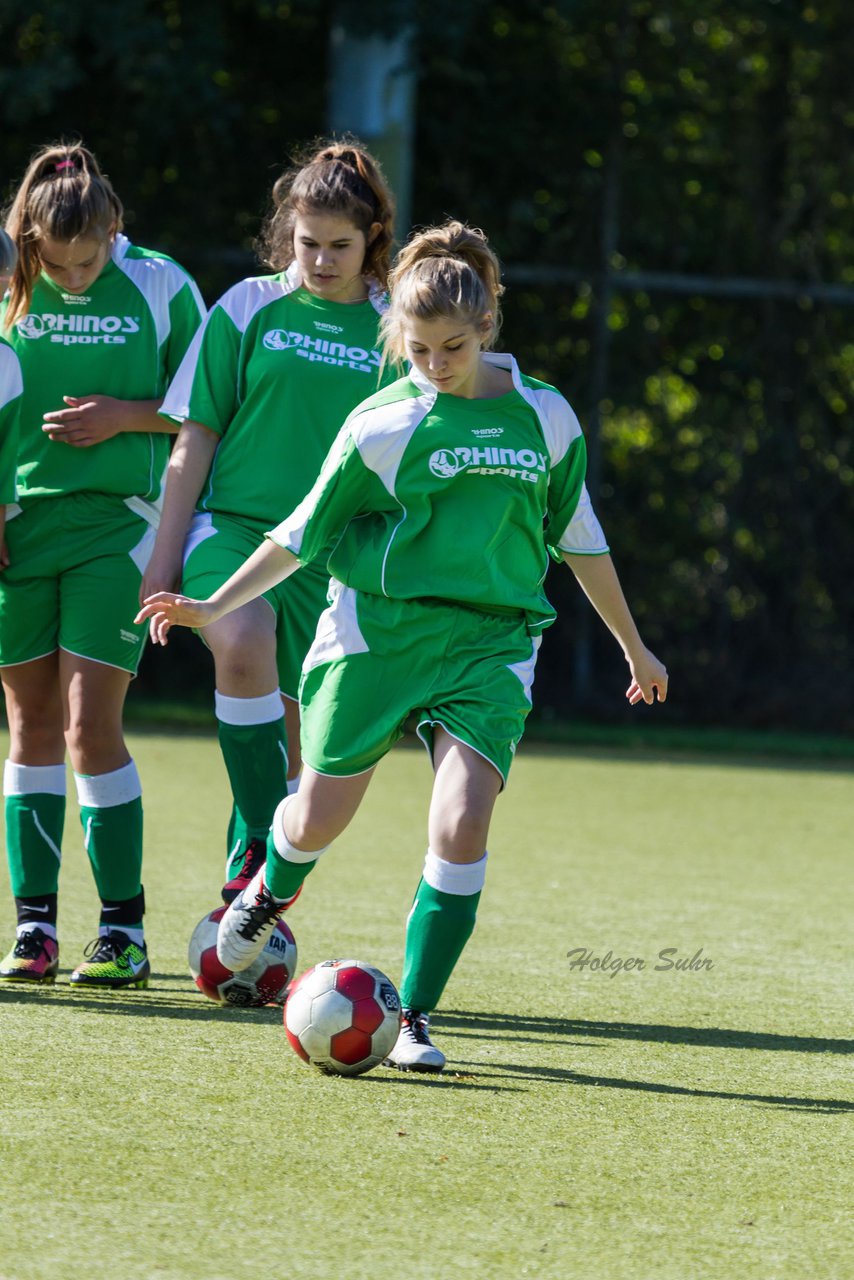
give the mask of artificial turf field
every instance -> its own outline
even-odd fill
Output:
[[[850,969],[851,855],[854,803],[851,769],[602,751],[522,750],[494,822],[490,869],[477,929],[434,1020],[435,1038],[450,1059],[443,1077],[405,1075],[381,1068],[355,1081],[324,1077],[301,1064],[286,1044],[279,1010],[222,1009],[195,992],[185,963],[191,928],[218,900],[227,792],[214,737],[139,733],[130,742],[146,788],[148,935],[154,973],[148,992],[86,994],[68,988],[68,975],[96,930],[97,906],[71,798],[60,895],[61,975],[54,989],[0,988],[0,1277],[4,1280],[90,1280],[94,1274],[145,1280],[236,1280],[241,1277],[335,1280],[582,1278],[586,1280],[843,1280],[854,1273]],[[430,776],[422,751],[403,748],[384,761],[355,823],[315,871],[289,920],[300,948],[299,969],[333,956],[354,955],[399,977],[404,919],[420,869]],[[646,968],[613,973],[570,968],[567,951],[645,960]],[[0,914],[4,952],[12,937],[14,917],[4,870]],[[668,947],[695,969],[655,969]]]

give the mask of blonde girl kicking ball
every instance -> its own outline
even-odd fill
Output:
[[[23,377],[16,467],[17,506],[6,512],[7,565],[0,574],[0,668],[12,741],[4,773],[7,856],[17,915],[16,941],[0,964],[0,980],[51,983],[58,972],[57,899],[66,796],[66,751],[71,758],[87,851],[100,899],[99,931],[70,977],[75,986],[142,987],[148,982],[149,964],[143,930],[141,783],[123,736],[123,704],[143,647],[145,631],[134,622],[141,578],[154,541],[170,428],[156,410],[202,318],[202,300],[192,279],[171,259],[133,245],[122,233],[122,204],[92,153],[80,144],[60,144],[43,148],[30,163],[8,213],[7,230],[17,246],[17,260],[8,295],[0,307],[0,330],[19,360]]]
[[[266,531],[311,488],[342,421],[358,403],[395,375],[381,368],[378,334],[390,262],[394,203],[374,158],[352,140],[318,145],[279,179],[274,190],[274,210],[262,236],[262,254],[275,273],[243,280],[214,305],[167,395],[161,411],[182,424],[170,462],[162,522],[143,585],[144,594],[177,587],[194,596],[211,594],[265,539]],[[300,769],[298,695],[301,666],[327,602],[329,574],[322,556],[295,579],[277,584],[199,632],[214,655],[219,740],[233,795],[223,898],[230,902],[250,881],[266,858],[266,838],[276,806],[286,789],[295,790]]]
[[[495,801],[506,779],[528,713],[540,634],[555,616],[542,588],[548,553],[568,563],[624,651],[630,674],[629,702],[665,700],[668,673],[639,637],[585,491],[585,445],[575,414],[557,390],[520,372],[512,356],[489,354],[499,325],[499,266],[482,233],[457,222],[416,234],[402,252],[391,277],[391,304],[382,326],[388,357],[411,362],[411,372],[360,405],[345,422],[312,491],[225,585],[204,602],[165,594],[148,601],[140,616],[150,618],[154,640],[162,640],[171,624],[203,626],[239,607],[328,548],[334,591],[304,666],[301,690],[304,778],[298,793],[281,801],[274,818],[267,862],[229,908],[219,926],[218,951],[223,964],[238,971],[253,961],[278,916],[295,898],[307,873],[354,816],[378,762],[401,735],[408,715],[415,714],[436,775],[427,822],[428,850],[407,924],[401,992],[403,1028],[388,1063],[404,1070],[441,1071],[446,1057],[430,1040],[428,1020],[474,927],[487,864],[487,836]]]

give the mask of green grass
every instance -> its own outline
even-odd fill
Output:
[[[800,762],[837,761],[851,765],[854,760],[854,739],[850,735],[706,725],[696,726],[662,721],[659,711],[641,707],[635,709],[630,723],[610,724],[580,719],[558,719],[538,714],[535,709],[526,726],[525,743],[614,750],[667,752],[671,754],[722,755],[744,759],[795,759]],[[138,729],[208,733],[216,723],[209,697],[181,702],[174,699],[156,699],[132,686],[128,697],[126,720]],[[0,725],[5,724],[0,706]]]
[[[854,792],[849,770],[790,761],[767,764],[593,749],[523,749],[496,814],[488,881],[477,930],[433,1023],[450,1065],[442,1078],[410,1077],[379,1069],[357,1080],[328,1079],[304,1067],[288,1049],[277,1010],[222,1010],[196,993],[186,969],[186,939],[219,892],[225,777],[212,736],[136,733],[132,744],[146,787],[148,933],[155,975],[147,993],[85,994],[68,989],[67,976],[95,929],[97,905],[70,801],[61,897],[62,974],[54,990],[1,989],[0,1277],[4,1280],[87,1280],[100,1273],[155,1280],[479,1278],[581,1280],[838,1280],[854,1270],[850,1128],[850,863]],[[430,776],[421,752],[403,748],[388,757],[351,829],[319,866],[291,917],[302,968],[333,955],[354,954],[399,975],[404,918],[420,868]],[[569,968],[566,952],[578,947],[646,960],[645,970],[614,974]],[[711,958],[712,969],[655,971],[660,948]],[[0,908],[4,946],[12,934],[13,914],[5,877]]]

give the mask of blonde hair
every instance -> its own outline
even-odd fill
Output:
[[[278,272],[288,266],[295,258],[293,239],[296,218],[302,214],[333,213],[345,217],[368,238],[373,224],[378,223],[381,229],[366,246],[363,274],[372,275],[384,289],[388,278],[393,238],[394,200],[377,160],[354,138],[348,136],[342,140],[317,142],[295,159],[295,164],[278,179],[273,188],[273,210],[266,221],[256,243],[256,249],[264,262]]]
[[[92,153],[80,143],[59,143],[46,146],[34,155],[26,171],[8,212],[6,227],[16,246],[18,259],[10,287],[10,298],[6,319],[7,328],[29,310],[34,284],[41,269],[38,247],[40,240],[46,237],[65,243],[84,237],[106,237],[111,230],[119,231],[123,224],[123,206]]]
[[[484,330],[481,346],[486,350],[493,346],[500,328],[500,299],[504,289],[500,281],[500,264],[483,231],[455,220],[450,220],[444,224],[415,233],[400,252],[389,278],[390,304],[380,326],[385,355],[400,365],[405,359],[403,325],[406,319],[453,319]]]

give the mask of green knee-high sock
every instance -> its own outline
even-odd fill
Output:
[[[270,831],[267,838],[267,857],[264,873],[264,881],[271,894],[278,899],[285,901],[294,897],[301,887],[304,881],[328,846],[312,851],[301,850],[292,845],[284,832],[284,811],[292,801],[292,797],[286,796],[279,804],[272,819]]]
[[[64,764],[52,766],[28,766],[6,761],[4,776],[6,845],[12,893],[17,898],[39,898],[57,893],[66,802],[66,773]]]
[[[250,839],[246,825],[235,804],[233,803],[227,832],[226,849],[225,879],[230,879],[236,874],[242,864],[244,855]]]
[[[296,894],[306,878],[316,865],[317,860],[299,863],[292,862],[282,857],[272,845],[272,838],[268,838],[267,859],[264,876],[265,884],[273,896],[281,900],[290,899]]]
[[[140,895],[143,840],[143,816],[140,783],[135,764],[131,761],[126,766],[106,774],[89,776],[75,774],[85,844],[100,898],[104,902],[125,902]]]
[[[477,862],[466,864],[450,864],[428,851],[424,869],[407,922],[401,994],[402,1007],[428,1013],[435,1008],[459,958],[474,929],[478,906],[485,878],[486,854]]]
[[[229,778],[234,802],[228,833],[229,865],[243,853],[249,840],[266,838],[276,806],[287,790],[287,752],[282,700],[277,692],[261,698],[237,699],[216,693],[219,742]],[[246,722],[254,716],[264,717],[258,722]]]

